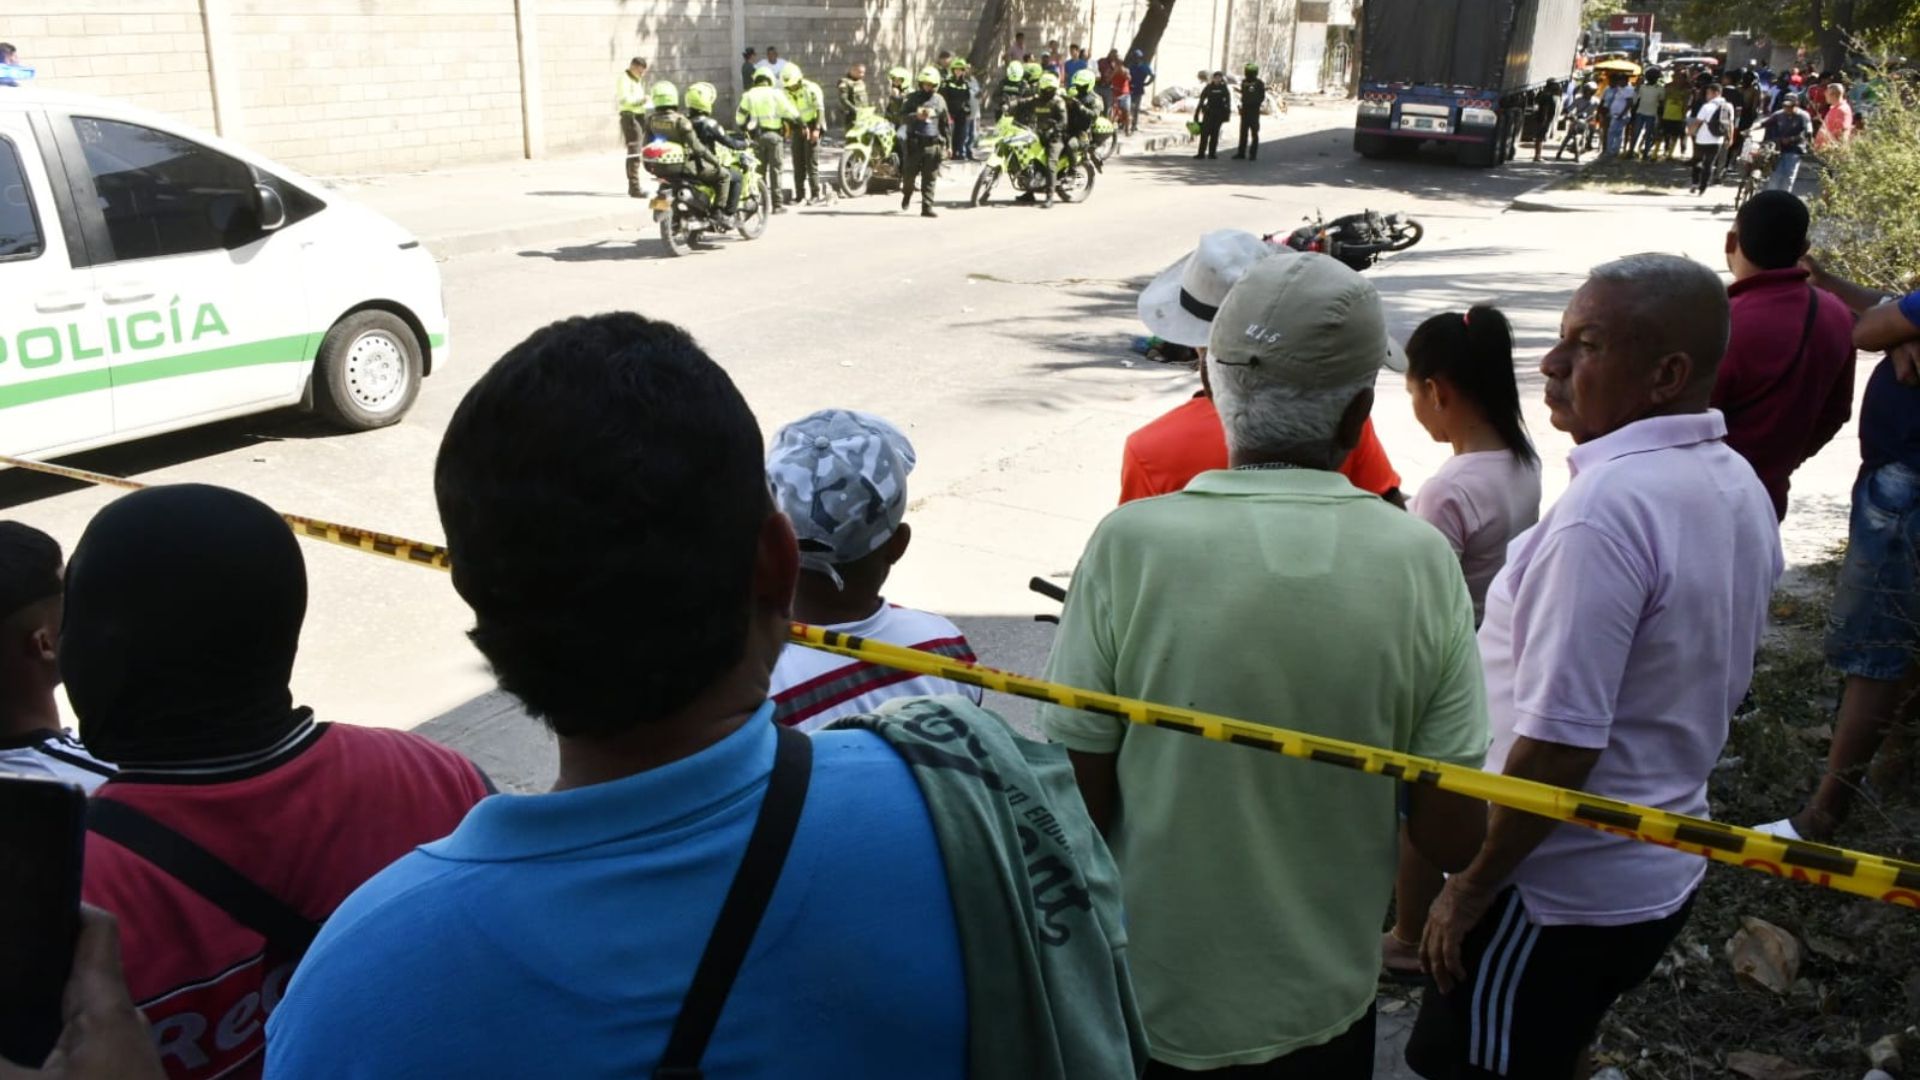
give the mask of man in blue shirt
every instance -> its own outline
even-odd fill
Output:
[[[1075,75],[1089,66],[1085,51],[1081,46],[1075,45],[1070,47],[1070,58],[1066,63],[1064,69],[1065,78],[1064,83],[1070,84]]]
[[[476,613],[472,637],[504,688],[558,735],[559,776],[552,793],[486,799],[448,837],[405,856],[344,901],[315,943],[270,1019],[268,1072],[274,1076],[643,1077],[665,1070],[739,1078],[960,1078],[992,1049],[969,1038],[1004,1021],[970,1001],[978,945],[1030,940],[1016,905],[987,905],[996,928],[963,944],[957,929],[989,873],[946,873],[946,817],[881,729],[801,734],[772,724],[768,677],[787,642],[800,557],[791,524],[771,502],[757,422],[727,374],[678,327],[625,313],[555,322],[510,351],[471,389],[446,429],[434,484],[454,567],[452,584]],[[1023,837],[973,829],[970,841],[1021,878]],[[1085,838],[1071,858],[1106,857],[1078,803],[1054,805]],[[1128,1036],[1086,1023],[1074,1033],[1095,1046]],[[986,775],[1014,776],[1008,760],[974,755]],[[1101,906],[1083,890],[1067,898],[1089,914]],[[1109,999],[1122,971],[1104,951]],[[980,965],[982,985],[1001,977],[995,965]],[[921,703],[939,713],[955,698]]]
[[[1846,676],[1827,764],[1813,797],[1795,816],[1759,828],[1782,836],[1826,843],[1843,823],[1877,753],[1877,786],[1891,784],[1908,752],[1898,719],[1913,720],[1914,687],[1920,675],[1912,660],[1920,643],[1920,563],[1913,554],[1920,545],[1920,291],[1897,296],[1837,278],[1809,257],[1810,283],[1837,296],[1859,315],[1852,341],[1857,349],[1887,353],[1870,375],[1858,415],[1862,466],[1854,487],[1847,550],[1834,593],[1825,649],[1828,663]]]
[[[1141,50],[1135,49],[1132,53],[1127,66],[1129,70],[1131,103],[1130,122],[1133,131],[1137,132],[1143,98],[1146,94],[1148,85],[1154,81],[1155,73]]]

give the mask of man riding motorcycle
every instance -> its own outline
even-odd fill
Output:
[[[748,141],[727,131],[711,114],[718,90],[711,83],[699,82],[689,87],[685,94],[685,102],[693,129],[700,140],[720,162],[727,174],[724,210],[724,227],[729,227],[735,217],[744,179],[737,153],[750,147]]]
[[[751,134],[774,212],[782,212],[782,155],[786,124],[798,122],[798,113],[788,95],[774,87],[774,77],[770,67],[755,70],[752,87],[742,97],[736,111],[735,124]]]
[[[1018,61],[1008,62],[1005,76],[997,91],[995,117],[996,121],[1012,109],[1015,104],[1027,94],[1026,73],[1026,66]]]
[[[1097,76],[1093,70],[1084,67],[1070,79],[1070,92],[1064,97],[1068,115],[1065,134],[1069,145],[1076,154],[1084,157],[1090,155],[1090,141],[1087,137],[1095,122],[1104,112],[1103,103],[1095,91]]]
[[[671,82],[661,81],[652,88],[650,96],[653,107],[646,117],[645,126],[650,139],[662,139],[679,144],[685,149],[692,166],[691,175],[697,182],[725,188],[727,193],[724,214],[716,223],[723,229],[733,228],[739,188],[736,174],[727,169],[699,135],[693,122],[679,111],[680,97],[677,89]]]
[[[1037,81],[1037,90],[1034,95],[1021,100],[1011,109],[1015,122],[1033,131],[1041,143],[1048,163],[1056,161],[1069,119],[1067,107],[1060,95],[1058,78],[1051,73],[1043,73]],[[1038,201],[1036,193],[1028,190],[1013,201],[1030,204]]]

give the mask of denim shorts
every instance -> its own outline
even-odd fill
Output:
[[[1920,644],[1920,537],[1920,472],[1900,463],[1890,463],[1862,473],[1853,490],[1848,547],[1830,608],[1826,650],[1828,664],[1848,675],[1891,681],[1904,677]]]

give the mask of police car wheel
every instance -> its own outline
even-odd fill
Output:
[[[410,326],[388,311],[368,310],[354,313],[334,325],[322,341],[313,375],[315,409],[334,423],[349,430],[369,430],[399,422],[416,399],[423,371],[421,348]]]

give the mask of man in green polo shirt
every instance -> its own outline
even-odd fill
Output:
[[[1046,677],[1070,684],[1478,766],[1488,744],[1487,714],[1470,600],[1450,546],[1428,524],[1353,486],[1334,469],[1358,440],[1380,368],[1405,367],[1387,334],[1377,292],[1364,278],[1322,254],[1284,254],[1257,263],[1227,296],[1212,325],[1207,372],[1226,432],[1232,468],[1201,473],[1182,492],[1122,505],[1098,526],[1077,569]],[[1052,706],[1041,713],[1046,734],[1069,749],[1087,807],[1115,850],[1124,881],[1135,983],[1151,1043],[1149,1078],[1272,1063],[1260,1076],[1371,1077],[1381,921],[1393,889],[1397,850],[1396,787],[1386,779]],[[1445,869],[1465,865],[1485,827],[1485,804],[1413,786],[1408,826],[1416,846]]]

